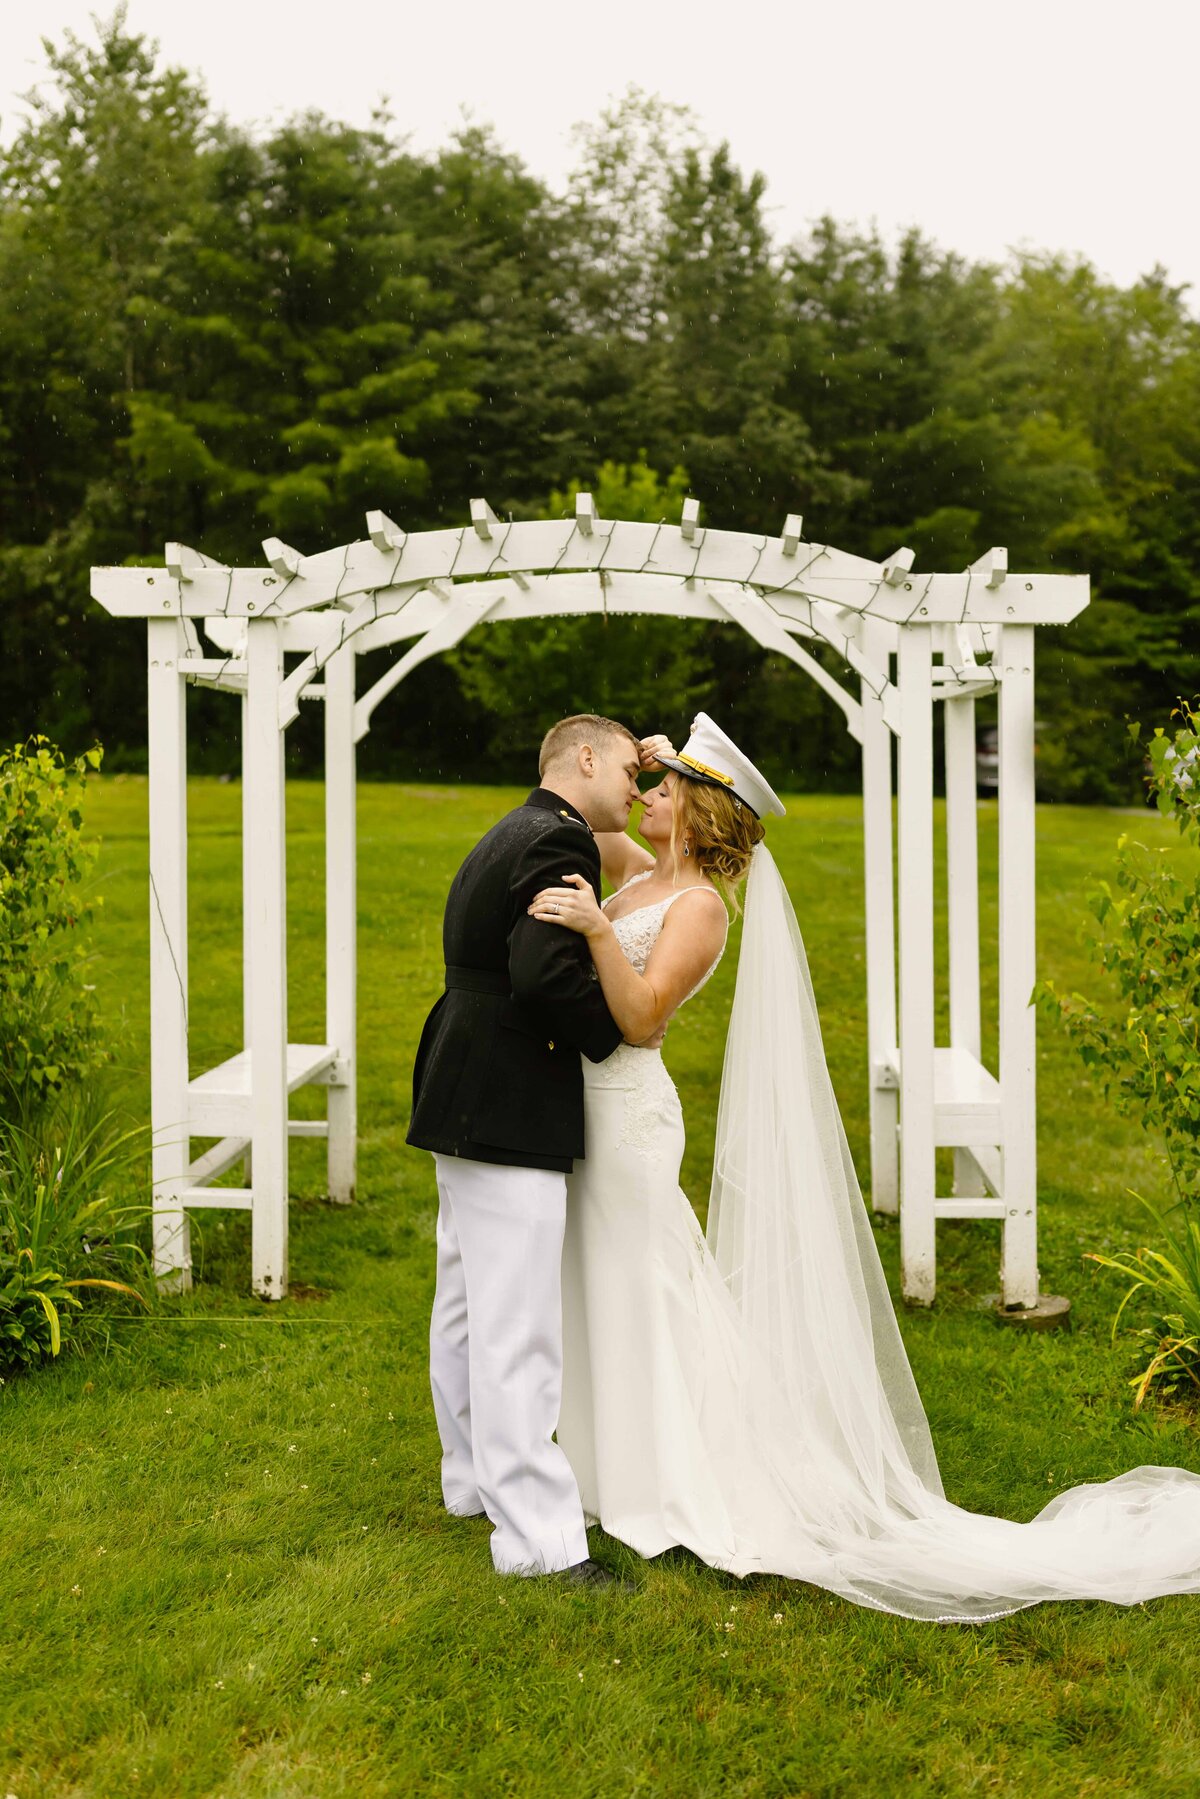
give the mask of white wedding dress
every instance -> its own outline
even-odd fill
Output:
[[[736,1576],[763,1571],[811,1582],[862,1604],[913,1618],[976,1622],[1050,1599],[1097,1598],[1130,1605],[1161,1594],[1200,1591],[1200,1474],[1152,1467],[1060,1494],[1029,1524],[968,1513],[944,1498],[924,1411],[913,1383],[829,1081],[804,951],[786,889],[765,846],[758,846],[747,885],[743,939],[722,1084],[707,1242],[678,1179],[685,1137],[680,1101],[659,1051],[622,1046],[602,1064],[584,1060],[586,1155],[569,1178],[563,1277],[564,1385],[558,1438],[576,1474],[586,1515],[647,1558],[678,1545]],[[641,972],[679,892],[612,921],[625,955]]]

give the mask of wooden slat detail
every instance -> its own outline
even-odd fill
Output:
[[[816,659],[794,641],[783,623],[760,596],[751,589],[727,586],[706,589],[710,596],[725,615],[769,651],[787,658],[805,670],[842,710],[852,737],[861,744],[863,737],[862,707]]]
[[[400,584],[421,586],[432,579],[474,579],[504,574],[514,566],[528,571],[596,569],[602,557],[606,572],[643,572],[682,579],[752,583],[778,608],[790,599],[817,598],[899,622],[1066,623],[1088,604],[1088,580],[1083,576],[1009,573],[1002,587],[990,587],[974,573],[915,574],[889,586],[876,562],[824,545],[799,543],[789,555],[783,540],[707,528],[690,543],[680,530],[629,521],[607,521],[588,536],[571,520],[537,520],[491,525],[486,539],[472,528],[411,533],[397,551],[381,550],[369,538],[303,558],[299,578],[263,569],[196,569],[185,583],[162,569],[96,567],[92,571],[92,594],[111,614],[123,616],[161,616],[169,613],[288,616]]]
[[[933,1050],[933,1124],[935,1144],[939,1147],[969,1147],[975,1149],[993,1149],[1001,1140],[1001,1087],[993,1075],[967,1050],[951,1047],[938,1047]],[[876,1084],[882,1088],[901,1085],[901,1054],[892,1050],[877,1073]]]
[[[186,1189],[181,1196],[183,1205],[193,1208],[228,1209],[253,1209],[253,1190],[249,1188],[219,1188],[199,1186]]]
[[[191,1131],[196,1135],[235,1134],[249,1125],[251,1110],[251,1068],[252,1050],[245,1050],[220,1065],[197,1076],[188,1085],[188,1108]],[[307,1084],[327,1084],[322,1078],[333,1072],[337,1054],[334,1046],[293,1044],[286,1049],[286,1091],[290,1093]]]
[[[188,1170],[188,1178],[192,1186],[204,1186],[224,1173],[237,1162],[244,1159],[250,1144],[249,1137],[226,1137],[191,1163]]]
[[[354,713],[354,743],[359,742],[367,734],[374,709],[417,665],[457,643],[482,619],[495,609],[502,596],[492,591],[489,584],[478,583],[456,591],[445,604],[443,615],[412,648],[357,701]]]
[[[227,565],[205,555],[184,544],[170,541],[165,544],[164,559],[168,575],[184,584],[190,583],[196,572],[206,569],[227,572]]]
[[[970,1220],[1004,1218],[1005,1208],[1003,1200],[992,1196],[972,1197],[956,1197],[950,1198],[939,1198],[934,1201],[935,1219],[963,1219]]]

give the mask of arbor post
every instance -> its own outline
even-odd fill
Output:
[[[1007,1308],[1036,1306],[1039,1295],[1036,1240],[1036,1049],[1035,1012],[1030,1000],[1036,974],[1034,707],[1033,678],[1034,628],[1030,625],[1003,625],[997,653],[1002,669],[999,699],[999,960],[1000,1074],[1004,1221],[1002,1263],[1002,1302]]]
[[[903,1293],[907,1300],[931,1304],[935,1290],[934,970],[932,649],[930,627],[908,622],[899,634],[898,668],[900,695],[899,793],[899,908],[900,1196],[900,1225]]]
[[[186,685],[179,667],[185,646],[181,621],[173,616],[148,620],[148,714],[151,1084],[154,1273],[165,1290],[188,1290],[191,1285],[190,1226],[180,1198],[187,1186],[190,1162],[188,1016],[186,716]]]
[[[899,1208],[899,1097],[891,1061],[897,1046],[894,872],[892,799],[892,733],[884,718],[882,702],[865,682],[861,683],[863,795],[865,942],[867,977],[871,1198],[874,1211],[895,1215]],[[887,668],[887,645],[869,641],[864,646],[877,665]],[[874,638],[878,628],[868,621],[863,630]]]
[[[950,1046],[967,1051],[978,1062],[981,1058],[978,826],[974,696],[943,697],[945,764]],[[960,1147],[954,1150],[954,1194],[975,1194],[980,1180],[976,1159]]]
[[[252,1245],[252,1286],[262,1298],[281,1299],[287,1292],[288,1181],[287,1011],[284,738],[279,722],[279,690],[284,665],[279,627],[274,619],[250,619],[247,626],[248,687],[245,798],[251,831],[247,844],[249,933],[251,1137],[253,1157]]]
[[[356,888],[356,752],[354,740],[355,646],[351,644],[337,651],[325,666],[326,945],[326,1043],[338,1051],[328,1091],[328,1190],[331,1201],[352,1203],[356,1184]]]
[[[254,836],[252,811],[253,787],[250,776],[251,753],[250,748],[249,697],[246,691],[240,699],[242,770],[242,919],[243,1050],[249,1055],[252,1043],[253,993],[251,978],[252,955],[251,934],[250,847]],[[244,1185],[253,1188],[253,1146],[248,1140],[243,1160]]]

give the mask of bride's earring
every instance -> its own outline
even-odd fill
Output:
[[[686,858],[690,856],[690,847],[685,839],[683,846],[683,854]]]

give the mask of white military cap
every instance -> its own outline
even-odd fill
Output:
[[[685,777],[724,787],[760,817],[767,814],[786,815],[784,806],[757,768],[706,713],[699,712],[693,722],[690,737],[678,757],[662,756],[658,759],[666,767]]]

